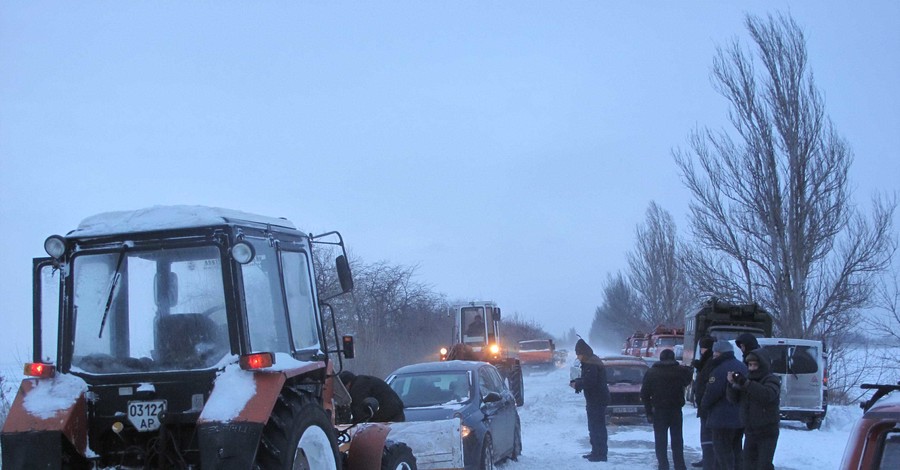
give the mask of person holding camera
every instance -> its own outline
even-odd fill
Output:
[[[606,462],[608,457],[608,433],[606,425],[606,413],[610,400],[610,394],[607,381],[605,367],[601,359],[593,353],[593,349],[580,337],[575,346],[576,356],[581,363],[581,376],[571,380],[569,385],[578,393],[584,392],[588,425],[589,439],[591,446],[591,451],[582,456],[590,462]]]
[[[733,346],[728,340],[720,339],[713,344],[713,359],[711,363],[714,367],[710,374],[700,406],[700,411],[706,414],[707,418],[706,424],[711,433],[715,459],[714,468],[718,470],[732,470],[741,468],[742,431],[743,425],[740,418],[740,410],[737,404],[729,401],[726,395],[729,383],[727,378],[735,372],[744,375],[748,373],[747,367],[740,361],[735,358]]]
[[[779,434],[780,412],[779,413],[781,379],[770,372],[770,365],[765,355],[753,350],[743,358],[748,370],[747,376],[734,372],[729,372],[727,378],[729,385],[726,392],[728,400],[740,406],[740,417],[744,427],[743,470],[767,470],[774,469],[773,460]]]

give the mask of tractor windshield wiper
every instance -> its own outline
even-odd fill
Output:
[[[105,307],[101,321],[100,330],[97,338],[102,338],[103,331],[111,306],[118,283],[121,278],[121,274],[120,269],[126,253],[127,245],[123,245],[117,260],[116,267],[112,277]]]

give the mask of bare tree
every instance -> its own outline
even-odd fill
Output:
[[[610,275],[603,288],[603,304],[596,309],[589,334],[589,341],[606,345],[608,349],[613,350],[619,347],[622,341],[631,333],[637,330],[646,330],[647,326],[642,319],[642,311],[639,304],[638,296],[621,272],[614,276]]]
[[[629,280],[637,296],[642,313],[642,323],[649,328],[656,325],[675,326],[683,326],[686,313],[694,304],[687,278],[681,267],[676,239],[676,226],[670,214],[652,201],[647,210],[645,223],[635,228],[636,249],[628,254],[629,269]]]
[[[685,254],[691,275],[697,275],[719,297],[758,302],[772,312],[780,335],[795,337],[832,337],[849,326],[855,312],[868,304],[875,276],[888,266],[896,246],[890,232],[896,200],[875,199],[870,219],[854,211],[847,177],[853,155],[847,143],[838,135],[824,111],[824,102],[808,69],[805,36],[791,17],[782,15],[761,18],[747,15],[745,23],[757,50],[755,58],[736,41],[716,54],[712,73],[715,88],[732,104],[729,116],[733,133],[703,129],[692,132],[689,151],[675,150],[674,155],[693,198],[690,209],[693,235],[700,249]]]

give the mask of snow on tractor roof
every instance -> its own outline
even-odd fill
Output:
[[[235,222],[252,222],[296,229],[292,222],[286,219],[263,216],[234,210],[213,207],[181,205],[173,206],[158,206],[132,211],[121,211],[102,213],[84,219],[75,230],[71,231],[67,236],[72,237],[92,237],[127,233],[212,226]]]

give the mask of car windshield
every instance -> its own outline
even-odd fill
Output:
[[[85,373],[108,374],[210,368],[230,352],[227,334],[224,290],[220,251],[214,246],[173,247],[144,250],[125,247],[111,252],[81,254],[73,258],[74,295],[73,299],[75,338],[72,348],[72,367]]]
[[[606,365],[607,384],[625,383],[632,384],[641,384],[645,373],[648,368],[646,366],[630,365]]]
[[[544,341],[527,341],[519,343],[519,347],[520,351],[550,350],[550,345],[549,341]]]
[[[465,371],[442,371],[436,372],[393,376],[390,384],[391,388],[398,394],[406,407],[410,408],[462,403],[471,399],[469,374]]]

